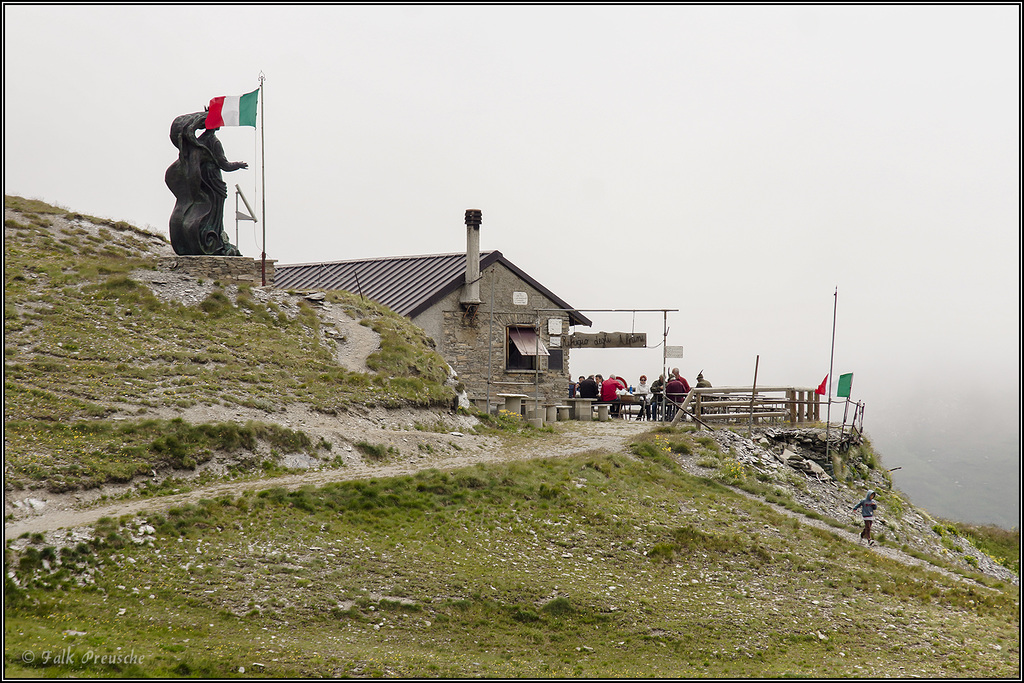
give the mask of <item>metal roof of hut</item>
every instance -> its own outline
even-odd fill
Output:
[[[296,264],[274,265],[274,286],[283,289],[312,290],[338,290],[358,293],[388,307],[403,316],[414,318],[434,304],[465,285],[466,265],[466,252],[458,253],[388,257]],[[480,272],[496,263],[500,263],[554,303],[557,307],[566,309],[572,325],[591,326],[591,321],[570,306],[495,250],[480,252]]]

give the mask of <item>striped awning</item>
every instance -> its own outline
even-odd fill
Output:
[[[526,328],[514,328],[509,330],[509,338],[515,345],[520,354],[524,356],[549,356],[550,354],[547,348],[539,339],[534,330]]]

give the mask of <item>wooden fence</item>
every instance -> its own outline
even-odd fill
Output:
[[[821,421],[821,398],[812,387],[756,387],[756,392],[750,387],[693,388],[680,407],[680,413],[688,412],[702,422],[748,422],[752,420],[760,423],[787,422],[794,425]]]

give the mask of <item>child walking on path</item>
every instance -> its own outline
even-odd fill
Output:
[[[861,507],[864,524],[864,528],[860,535],[861,539],[867,541],[868,546],[873,546],[874,542],[871,538],[871,529],[874,517],[874,511],[878,504],[874,499],[876,494],[874,490],[869,490],[865,498],[856,504],[853,508],[854,511]]]

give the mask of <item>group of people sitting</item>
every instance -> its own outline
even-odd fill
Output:
[[[609,415],[616,417],[620,416],[623,396],[630,396],[632,401],[641,407],[635,420],[671,420],[691,389],[689,383],[680,373],[679,368],[672,368],[667,383],[664,374],[648,386],[646,374],[640,376],[638,385],[630,387],[624,379],[611,373],[606,380],[602,375],[580,376],[578,381],[570,386],[570,397],[588,398],[600,403],[610,403]],[[697,388],[712,387],[703,377],[702,370],[698,375]]]

